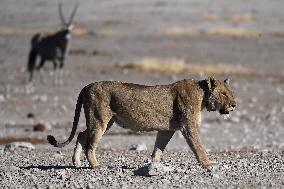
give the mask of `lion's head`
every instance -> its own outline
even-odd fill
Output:
[[[215,78],[210,76],[207,80],[208,89],[207,98],[207,103],[206,107],[208,111],[214,111],[218,110],[220,114],[229,114],[229,112],[234,110],[236,106],[236,104],[232,89],[230,85],[229,79],[224,80],[224,84],[223,85],[221,81],[215,79]]]

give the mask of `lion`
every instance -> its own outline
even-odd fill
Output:
[[[123,127],[138,131],[158,131],[154,148],[152,155],[152,162],[160,162],[161,156],[168,143],[176,131],[181,131],[187,142],[200,164],[206,168],[210,169],[212,165],[201,142],[199,131],[201,120],[201,112],[204,108],[208,111],[219,111],[220,114],[228,114],[235,109],[236,104],[232,89],[228,79],[224,80],[224,84],[220,81],[211,76],[204,80],[183,80],[167,85],[147,86],[129,83],[125,83],[116,81],[104,81],[92,83],[84,87],[81,91],[77,101],[72,131],[68,139],[63,143],[58,143],[54,137],[50,135],[47,138],[49,143],[56,147],[64,147],[72,141],[76,132],[82,105],[85,113],[87,129],[78,135],[76,145],[72,159],[73,163],[76,167],[80,167],[80,155],[83,149],[92,168],[98,167],[99,164],[96,158],[96,149],[104,133],[109,130],[114,122]]]

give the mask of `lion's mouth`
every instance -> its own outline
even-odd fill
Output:
[[[229,114],[229,111],[225,109],[220,109],[219,112],[221,114]]]

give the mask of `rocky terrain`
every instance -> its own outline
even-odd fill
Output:
[[[218,162],[212,172],[208,172],[201,168],[197,163],[191,152],[171,150],[164,154],[163,163],[165,168],[159,168],[159,175],[151,176],[144,176],[147,171],[148,161],[150,153],[147,151],[136,152],[138,151],[101,149],[99,152],[102,165],[100,169],[90,169],[85,160],[82,168],[74,168],[71,162],[71,150],[38,149],[33,151],[25,150],[18,150],[11,152],[4,152],[1,156],[1,164],[6,164],[2,169],[1,175],[2,181],[0,187],[17,188],[20,186],[24,188],[182,188],[187,187],[200,188],[283,188],[283,170],[284,172],[283,152],[263,151],[262,152],[245,150],[235,151],[222,151],[210,153],[210,158]]]

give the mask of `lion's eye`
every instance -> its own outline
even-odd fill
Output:
[[[227,94],[224,92],[221,93],[222,95],[227,97]]]

